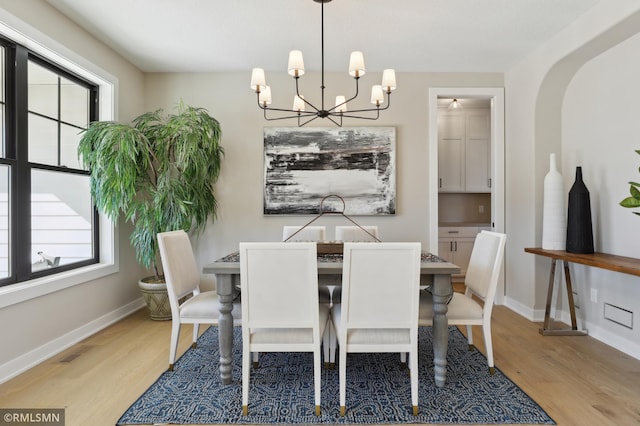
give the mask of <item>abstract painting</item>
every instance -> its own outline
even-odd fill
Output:
[[[319,214],[322,199],[330,195],[336,195],[344,200],[344,213],[348,215],[395,215],[396,198],[395,183],[395,127],[311,128],[264,128],[264,215],[276,215]],[[338,197],[334,197],[324,205],[322,211],[343,211],[343,207]]]

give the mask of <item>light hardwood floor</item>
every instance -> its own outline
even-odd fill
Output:
[[[542,406],[558,425],[640,425],[640,361],[624,354],[588,336],[541,336],[538,332],[539,325],[530,322],[504,307],[494,308],[493,326],[495,365]],[[145,311],[140,311],[0,386],[0,408],[66,408],[66,426],[91,426],[114,425],[120,416],[156,379],[167,368],[170,322],[156,322],[148,319]],[[191,326],[184,326],[178,354],[186,350],[190,342]],[[480,329],[473,329],[477,344],[484,353]]]

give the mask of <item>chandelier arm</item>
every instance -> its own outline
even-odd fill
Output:
[[[295,118],[297,117],[299,121],[300,116],[306,117],[311,116],[316,114],[311,112],[303,113],[297,111],[281,109],[264,107],[261,106],[261,109],[263,109],[264,115],[264,119],[268,121],[273,121],[285,119]],[[267,117],[267,111],[274,111],[287,112],[293,115],[289,115],[280,117]]]
[[[325,117],[328,119],[336,125],[340,127],[342,127],[342,123],[341,125],[342,119],[342,115],[339,123],[331,117],[333,116],[334,117],[337,115],[332,114]]]
[[[390,93],[387,93],[387,101],[386,106],[382,107],[373,108],[356,110],[348,111],[351,113],[361,112],[382,111],[387,110],[390,106],[391,98]],[[352,118],[359,118],[357,117],[349,117]],[[347,116],[346,113],[345,116]]]
[[[365,112],[370,111],[368,112],[376,111],[376,113],[377,113],[375,117],[370,117],[358,115],[355,115],[347,113],[342,115],[344,117],[349,118],[353,118],[367,120],[377,120],[379,117],[379,110],[369,109],[371,110],[360,110],[361,112]]]
[[[317,112],[322,111],[311,103],[303,97],[300,95],[298,81],[300,77],[295,75],[294,80],[295,78],[296,90],[296,94],[305,104],[309,106],[315,110],[314,115],[316,111]],[[290,110],[293,111],[295,110]]]
[[[356,88],[355,93],[353,96],[341,103],[328,110],[329,113],[334,114],[336,109],[341,106],[344,105],[353,100],[356,99],[359,94],[359,85],[358,83],[359,77],[354,77],[355,82],[356,84]]]
[[[285,112],[294,114],[298,115],[299,114],[304,116],[317,115],[317,113],[312,111],[299,111],[290,109],[276,108],[260,106],[260,107],[265,113],[266,115],[266,111],[272,111]]]
[[[300,123],[300,117],[298,117],[298,126],[301,127],[302,127],[311,122],[319,118],[319,115],[315,115],[314,117],[306,121],[301,124]]]

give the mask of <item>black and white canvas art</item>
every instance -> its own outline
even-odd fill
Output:
[[[264,214],[271,215],[319,214],[322,199],[329,195],[337,195],[344,200],[344,213],[348,215],[386,215],[395,214],[396,199],[395,182],[395,127],[292,128],[264,128]],[[333,197],[331,201],[335,206],[323,204],[323,211],[342,211],[343,207],[339,199]]]

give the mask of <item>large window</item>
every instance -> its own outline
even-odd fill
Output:
[[[98,218],[90,197],[88,172],[82,168],[76,152],[81,133],[91,121],[97,120],[97,86],[19,45],[3,40],[0,55],[0,71],[2,80],[0,95],[2,122],[2,145],[0,155],[0,285],[16,283],[98,262]]]

